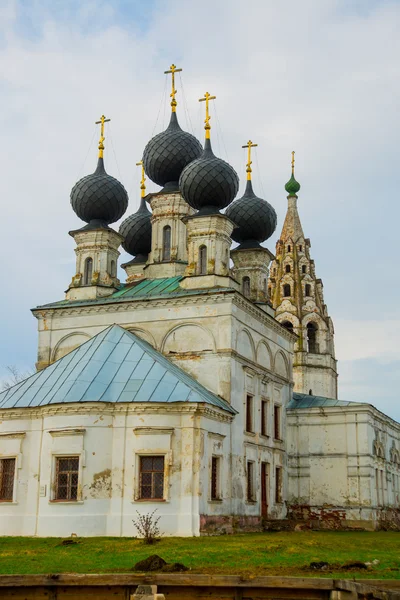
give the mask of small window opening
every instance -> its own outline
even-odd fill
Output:
[[[306,272],[306,265],[302,265],[302,273],[305,274]]]
[[[281,440],[281,407],[275,404],[274,409],[274,438],[277,440]]]
[[[203,275],[207,274],[207,248],[205,245],[201,245],[199,249],[199,275]]]
[[[291,245],[288,245],[287,248],[287,252],[290,253],[291,251]]]
[[[318,353],[319,351],[317,340],[317,331],[318,329],[316,325],[316,324],[312,323],[312,322],[307,324],[307,336],[308,352],[313,353]]]
[[[288,264],[286,264],[285,268],[285,272],[288,273],[292,272],[291,271],[291,266]]]
[[[291,295],[291,288],[290,284],[285,284],[283,287],[283,296],[286,297],[290,297]]]
[[[115,277],[116,275],[116,262],[113,260],[112,259],[110,265],[111,277]]]
[[[0,501],[5,502],[13,502],[14,486],[15,464],[15,458],[6,458],[4,459],[0,459]]]
[[[249,297],[250,295],[250,278],[246,276],[247,277],[243,277],[242,282],[243,295],[246,297]]]
[[[140,498],[149,500],[152,499],[163,499],[164,493],[164,456],[142,456],[140,459]]]
[[[247,501],[251,502],[254,501],[254,462],[250,461],[247,461]]]
[[[56,471],[55,500],[62,501],[76,501],[78,497],[79,460],[79,456],[69,456],[71,457],[56,458]]]
[[[85,261],[84,266],[84,285],[90,285],[92,280],[93,268],[93,260],[91,257],[87,257]]]
[[[275,474],[275,502],[277,503],[281,503],[282,501],[282,470],[280,467],[276,467]]]
[[[246,417],[245,428],[246,432],[253,432],[253,397],[247,394],[246,399]]]
[[[288,321],[284,321],[282,324],[285,328],[293,333],[293,325],[292,323]]]
[[[302,245],[299,245],[299,252],[302,252],[303,250],[303,249]]]
[[[311,286],[310,284],[306,284],[305,287],[305,296],[307,297],[311,296]]]
[[[268,408],[268,401],[266,400],[262,400],[261,405],[261,435],[265,436],[269,435],[267,433],[267,428]]]
[[[171,227],[167,225],[163,229],[163,237],[162,256],[162,260],[165,261],[170,261],[171,257]]]
[[[220,487],[219,483],[220,479],[220,458],[212,455],[211,472],[211,500],[220,500]]]

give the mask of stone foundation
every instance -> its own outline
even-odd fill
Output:
[[[203,535],[231,534],[241,532],[259,532],[263,530],[262,519],[260,516],[252,516],[238,515],[234,516],[230,515],[217,515],[213,516],[209,515],[200,515],[200,534]]]
[[[372,531],[377,530],[389,530],[400,531],[400,509],[393,508],[369,509],[348,508],[333,506],[312,506],[301,504],[301,505],[288,505],[288,521],[290,524],[287,528],[296,530],[307,529],[322,530],[320,529],[337,530],[349,530],[347,529]],[[274,528],[274,522],[265,524],[265,529],[269,529]]]

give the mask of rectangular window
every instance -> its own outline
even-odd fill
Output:
[[[254,501],[254,462],[250,461],[247,461],[247,501],[252,502],[250,501]]]
[[[280,467],[276,467],[275,472],[275,502],[277,503],[281,503],[282,501],[282,470]]]
[[[72,456],[70,457],[56,457],[56,464],[55,500],[62,501],[76,501],[78,498],[79,463],[79,456]]]
[[[164,499],[164,456],[142,456],[140,459],[140,498],[149,500],[156,499]]]
[[[266,400],[262,400],[261,403],[261,435],[266,436],[268,435],[267,425],[268,413],[268,401]]]
[[[275,404],[274,409],[274,438],[277,440],[281,440],[281,407]]]
[[[0,459],[0,501],[9,502],[13,501],[14,484],[15,466],[15,458],[8,458],[4,459]]]
[[[246,425],[245,430],[248,432],[253,432],[253,397],[247,394],[246,399]]]
[[[221,496],[220,493],[220,458],[212,455],[211,470],[211,500],[219,500]]]

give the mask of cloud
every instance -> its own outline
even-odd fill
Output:
[[[202,138],[202,115],[198,99],[207,90],[217,95],[211,119],[214,150],[237,169],[244,187],[244,143],[250,138],[259,144],[255,157],[254,188],[277,208],[280,228],[287,205],[283,187],[289,176],[291,149],[296,149],[296,175],[302,186],[298,203],[306,236],[310,237],[318,275],[324,279],[326,300],[336,327],[337,355],[348,360],[371,358],[376,347],[381,357],[397,356],[398,321],[392,328],[389,320],[400,293],[397,272],[399,206],[393,199],[396,188],[400,89],[399,66],[400,40],[398,34],[400,3],[393,1],[284,0],[277,2],[262,0],[204,0],[201,4],[179,0],[145,3],[103,0],[82,1],[3,1],[0,10],[1,167],[0,194],[2,210],[2,291],[0,303],[3,319],[0,364],[34,364],[37,326],[28,309],[40,303],[61,299],[74,271],[73,241],[67,232],[80,224],[69,205],[69,190],[79,177],[95,168],[96,153],[94,122],[103,112],[112,119],[106,140],[106,163],[108,171],[122,180],[130,193],[130,211],[137,209],[139,176],[135,164],[150,136],[165,127],[169,109],[162,101],[165,85],[163,71],[173,62],[183,67],[184,93],[178,80],[178,112],[181,123]],[[391,398],[391,382],[380,382],[383,396]],[[273,250],[278,231],[267,244]],[[379,324],[382,315],[387,319],[381,330]]]

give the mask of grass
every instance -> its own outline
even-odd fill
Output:
[[[224,574],[251,576],[275,575],[286,576],[325,576],[339,578],[375,578],[400,579],[400,534],[393,532],[273,532],[260,534],[239,534],[227,536],[190,538],[164,538],[154,546],[145,546],[141,540],[130,538],[80,538],[77,545],[63,546],[60,538],[38,538],[0,537],[0,574],[40,574],[68,572],[85,573],[128,572],[136,562],[156,552],[168,562],[183,562],[193,573]],[[377,558],[381,563],[370,570],[343,570],[340,566],[352,561],[371,561]],[[327,561],[331,566],[328,571],[316,571],[308,568],[311,561]]]

